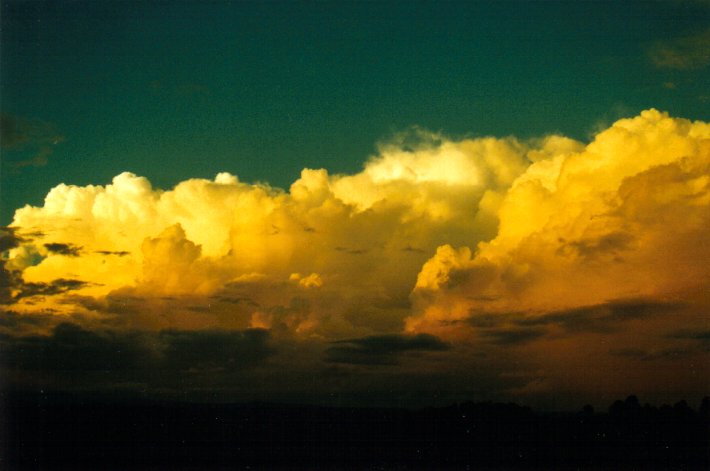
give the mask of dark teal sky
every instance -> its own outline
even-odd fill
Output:
[[[375,143],[414,124],[451,135],[514,135],[525,138],[557,131],[586,141],[598,127],[652,106],[691,119],[710,120],[710,74],[703,50],[710,25],[710,7],[707,2],[388,2],[384,3],[176,2],[19,2],[2,0],[1,101],[3,116],[3,156],[0,223],[8,224],[16,207],[41,203],[46,192],[57,183],[104,184],[121,171],[139,173],[164,189],[187,177],[211,177],[226,170],[246,181],[265,181],[287,187],[304,167],[324,167],[333,172],[355,172],[375,150]],[[653,60],[662,48],[686,57],[690,63]]]

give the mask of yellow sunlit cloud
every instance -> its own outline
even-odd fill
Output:
[[[335,339],[386,331],[432,332],[442,336],[466,337],[468,330],[456,324],[478,314],[521,312],[525,317],[630,298],[672,299],[699,291],[708,282],[706,233],[709,223],[708,167],[710,160],[710,127],[650,110],[635,118],[620,120],[587,145],[558,135],[532,140],[484,138],[455,140],[424,132],[415,146],[396,141],[382,146],[357,175],[329,175],[326,170],[305,169],[287,192],[264,184],[248,184],[225,172],[212,180],[190,179],[168,190],[154,189],[147,179],[125,172],[107,186],[58,185],[49,192],[43,206],[18,208],[12,225],[19,234],[32,234],[10,249],[4,266],[31,288],[16,287],[12,309],[26,313],[47,311],[65,315],[114,313],[132,306],[132,299],[141,299],[141,310],[130,321],[147,327],[188,326],[284,327],[299,334]]]
[[[500,223],[496,238],[466,248],[440,247],[421,270],[412,296],[418,312],[408,319],[408,329],[440,331],[443,322],[468,319],[479,314],[517,311],[533,315],[627,298],[681,298],[706,290],[709,281],[707,231],[710,226],[710,126],[706,123],[675,119],[651,109],[632,119],[620,120],[580,151],[556,154],[534,162],[515,182],[507,192],[498,212]]]

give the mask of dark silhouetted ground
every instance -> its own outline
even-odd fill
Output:
[[[443,408],[417,409],[343,408],[262,404],[236,405],[145,401],[111,401],[60,395],[53,396],[13,393],[4,398],[1,469],[272,469],[276,468],[337,469],[515,469],[710,469],[710,401],[706,398],[697,410],[682,401],[672,406],[642,406],[634,396],[613,403],[607,412],[596,413],[588,406],[577,413],[538,413],[515,404],[465,403]]]

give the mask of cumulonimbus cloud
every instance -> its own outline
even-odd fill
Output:
[[[14,345],[49,345],[69,331],[56,328],[66,319],[92,335],[92,346],[108,336],[142,335],[167,345],[199,344],[202,350],[215,340],[214,332],[232,332],[222,340],[258,350],[260,360],[309,379],[320,370],[336,390],[343,375],[360,374],[384,388],[392,371],[435,376],[445,382],[488,385],[514,397],[550,392],[593,395],[659,391],[698,392],[707,382],[683,362],[706,363],[710,245],[710,125],[649,110],[604,129],[588,145],[559,135],[524,141],[509,137],[454,140],[424,132],[383,145],[358,174],[333,176],[323,169],[305,169],[288,190],[241,182],[236,176],[221,172],[214,180],[190,179],[168,190],[155,189],[146,178],[123,172],[106,186],[59,185],[49,191],[43,206],[18,208],[11,226],[1,230],[0,303],[5,307],[0,328],[17,360],[13,367],[20,376],[27,364]],[[225,365],[194,357],[185,363],[214,372]],[[269,344],[241,339],[245,332],[269,339]],[[243,354],[226,348],[214,351],[214,356]]]
[[[12,226],[13,241],[4,260],[5,300],[17,312],[36,312],[46,308],[64,314],[134,313],[133,321],[145,326],[271,328],[334,339],[353,338],[388,332],[432,332],[446,336],[446,328],[481,313],[551,313],[623,299],[673,297],[707,283],[707,244],[702,242],[708,226],[708,124],[673,118],[652,109],[635,118],[620,120],[587,145],[558,135],[524,142],[513,138],[451,139],[417,130],[415,144],[402,140],[383,145],[357,175],[331,175],[325,170],[306,169],[287,191],[261,184],[247,184],[224,172],[213,180],[189,179],[166,191],[154,188],[146,178],[123,172],[105,186],[58,185],[49,192],[43,206],[17,209]],[[56,280],[75,280],[76,284],[61,290],[27,288],[58,285]],[[489,337],[502,342],[515,337],[501,333]]]

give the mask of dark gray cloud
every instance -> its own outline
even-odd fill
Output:
[[[171,330],[159,332],[158,338],[165,347],[163,351],[165,366],[178,370],[197,368],[243,368],[256,365],[271,355],[273,351],[269,344],[270,335],[267,330],[259,329],[250,329],[242,331],[179,331]]]
[[[33,282],[27,283],[23,281],[20,273],[14,270],[8,270],[4,260],[0,260],[0,304],[11,304],[22,298],[34,296],[43,296],[60,294],[80,289],[88,285],[89,283],[81,280],[60,278],[49,282]]]
[[[45,243],[44,247],[52,253],[67,256],[76,257],[80,254],[82,247],[77,246],[73,244],[67,243]]]
[[[437,337],[429,334],[407,335],[393,334],[389,335],[379,335],[333,342],[333,346],[326,350],[326,360],[335,363],[341,363],[373,365],[397,364],[400,356],[406,352],[427,351],[444,351],[450,349],[450,345]]]
[[[510,313],[498,313],[494,314],[490,313],[475,313],[465,321],[466,323],[476,328],[483,329],[497,327],[509,322],[510,320],[516,314]],[[520,313],[517,315],[521,316],[524,314]]]
[[[680,303],[660,301],[648,299],[619,299],[605,303],[566,310],[555,311],[547,314],[532,316],[522,312],[492,313],[474,313],[464,322],[475,329],[480,337],[496,345],[509,346],[527,343],[550,334],[552,329],[557,328],[569,334],[582,333],[610,333],[619,330],[623,322],[638,319],[644,319],[677,310],[684,306]],[[629,356],[631,352],[615,352],[619,356]]]
[[[611,332],[617,330],[622,322],[639,319],[643,319],[678,310],[684,306],[684,303],[660,301],[649,299],[619,299],[604,303],[565,310],[557,311],[541,316],[523,318],[513,321],[520,326],[546,326],[557,325],[571,332]]]
[[[204,379],[192,385],[186,384],[187,378],[199,378],[217,371],[222,371],[220,376],[224,378],[259,364],[274,353],[268,331],[254,329],[242,331],[177,331],[173,330],[154,332],[143,331],[89,330],[76,324],[64,322],[59,324],[47,335],[24,335],[0,334],[0,367],[4,376],[16,382],[31,381],[43,383],[57,383],[48,386],[105,389],[109,389],[116,383],[132,383],[145,385],[156,390],[163,388],[187,389],[204,385]],[[15,324],[19,321],[14,315],[5,319]],[[80,381],[72,386],[71,381]]]
[[[680,348],[668,348],[651,351],[647,351],[642,349],[630,348],[610,349],[609,351],[610,355],[636,360],[643,361],[676,360],[688,357],[698,353],[696,349]]]
[[[255,307],[260,307],[259,303],[250,298],[246,296],[238,296],[218,295],[214,295],[210,297],[221,302],[232,304],[243,304]]]
[[[17,233],[17,228],[3,226],[5,227],[0,227],[0,253],[11,249],[19,246],[25,239]]]
[[[619,231],[596,238],[584,239],[566,243],[559,248],[558,252],[563,253],[572,249],[578,255],[585,258],[593,258],[605,255],[615,255],[627,248],[633,242],[634,238],[631,234]]]
[[[688,340],[697,342],[704,351],[710,351],[710,330],[705,329],[703,330],[693,330],[683,329],[675,332],[669,335],[669,338],[677,339],[682,340]]]
[[[111,371],[125,369],[146,368],[148,355],[143,346],[133,335],[105,332],[101,334],[83,329],[76,324],[62,323],[55,327],[50,336],[38,335],[16,337],[6,336],[1,345],[2,353],[1,363],[4,369],[24,371],[85,371],[100,370]]]
[[[543,336],[546,334],[546,330],[538,327],[531,328],[493,329],[482,331],[483,336],[495,344],[505,346],[510,346],[527,343]]]
[[[681,330],[671,334],[671,338],[691,339],[703,341],[710,341],[710,330]]]
[[[14,290],[16,286],[20,286],[22,282],[20,275],[15,271],[6,269],[6,264],[5,260],[0,259],[0,304],[8,304],[14,302],[15,295]]]
[[[22,283],[18,284],[19,292],[14,296],[14,300],[34,296],[46,296],[60,294],[80,289],[89,285],[90,283],[81,280],[60,278],[47,283],[41,282]]]
[[[113,251],[102,250],[94,252],[101,255],[111,256],[110,255],[122,257],[130,254],[130,252],[126,251]]]
[[[11,310],[0,311],[0,333],[17,335],[25,331],[36,332],[37,330],[50,329],[60,322],[60,318],[50,313],[21,314]]]
[[[51,284],[35,283],[24,283],[19,272],[15,270],[8,269],[6,265],[6,260],[0,259],[0,304],[9,304],[22,297],[30,296],[34,294],[53,294],[52,291],[60,292],[65,291],[71,288],[71,284],[66,280],[57,280]],[[19,247],[22,243],[42,235],[41,233],[20,234],[17,228],[4,226],[0,228],[0,253]]]

